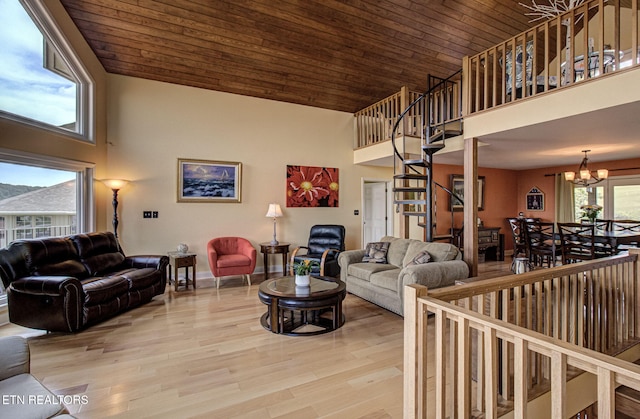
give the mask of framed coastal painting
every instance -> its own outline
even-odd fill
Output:
[[[286,207],[339,207],[339,169],[335,168],[293,165],[288,165],[286,177]]]
[[[455,174],[450,176],[450,190],[458,196],[464,200],[464,176],[462,175]],[[478,176],[478,210],[484,210],[484,200],[485,176]],[[462,202],[458,199],[452,196],[450,198],[450,211],[463,211],[464,207]]]
[[[177,202],[205,202],[228,203],[241,203],[242,170],[242,164],[238,162],[232,162],[186,159],[178,159],[178,177]]]

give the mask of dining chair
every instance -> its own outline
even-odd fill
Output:
[[[607,231],[611,230],[611,220],[597,219],[595,219],[594,226],[596,231]]]
[[[507,218],[512,234],[513,244],[514,248],[512,258],[514,259],[522,254],[527,255],[527,249],[524,231],[523,219],[519,218]]]
[[[526,229],[525,229],[527,249],[530,261],[535,266],[545,266],[550,267],[556,265],[557,258],[561,255],[561,250],[558,245],[556,236],[555,223],[551,222],[533,221],[526,220],[525,223]]]
[[[630,220],[611,220],[611,226],[610,230],[616,231],[640,232],[640,221]]]
[[[561,247],[563,264],[574,263],[587,260],[591,260],[596,258],[595,241],[595,228],[594,224],[573,223],[558,223],[558,228],[561,240]]]
[[[610,231],[617,231],[633,233],[640,233],[640,221],[632,220],[611,220],[610,225]],[[640,244],[637,240],[630,240],[632,241],[627,241],[619,247],[626,249],[630,247],[638,247]]]

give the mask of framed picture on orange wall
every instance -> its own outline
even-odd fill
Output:
[[[544,193],[536,187],[534,187],[526,194],[526,209],[529,211],[544,211]]]
[[[450,190],[458,197],[464,200],[464,176],[462,175],[455,174],[450,176]],[[485,176],[478,176],[478,211],[484,210],[484,200]],[[463,203],[457,198],[451,195],[450,200],[450,211],[463,211]]]

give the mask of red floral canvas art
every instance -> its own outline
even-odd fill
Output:
[[[339,197],[339,169],[335,168],[287,165],[286,191],[287,195],[286,204],[287,207],[338,207]]]

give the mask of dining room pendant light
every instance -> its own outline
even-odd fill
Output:
[[[591,171],[588,167],[589,160],[587,154],[590,150],[582,150],[584,156],[577,172],[564,172],[565,180],[572,182],[577,185],[585,186],[586,187],[600,182],[608,178],[608,169],[599,169],[596,171]]]

